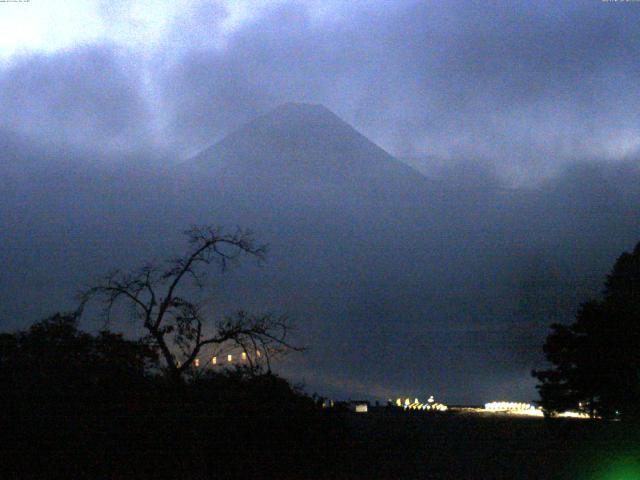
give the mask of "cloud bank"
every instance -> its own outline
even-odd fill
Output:
[[[518,2],[509,6],[472,2],[217,2],[194,1],[177,10],[159,2],[146,17],[137,9],[120,4],[97,4],[104,34],[55,52],[14,55],[0,71],[4,127],[51,139],[80,142],[94,148],[154,145],[184,159],[217,140],[242,123],[286,101],[306,101],[324,104],[393,154],[420,159],[435,156],[449,162],[474,160],[495,167],[498,174],[509,181],[535,180],[558,172],[561,166],[586,159],[612,161],[629,159],[640,150],[640,87],[636,79],[640,74],[640,9],[637,5],[600,2]]]

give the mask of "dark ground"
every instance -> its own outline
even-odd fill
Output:
[[[366,414],[320,412],[312,415],[298,411],[262,413],[236,411],[231,418],[218,418],[214,415],[164,414],[119,415],[113,412],[105,416],[83,413],[79,418],[71,412],[48,413],[35,418],[23,411],[28,418],[16,419],[27,429],[2,431],[4,445],[0,447],[4,478],[35,478],[184,479],[188,480],[237,478],[250,479],[540,479],[618,480],[640,479],[640,436],[636,427],[618,422],[517,418],[497,415],[411,412],[380,409]]]
[[[411,413],[397,412],[381,409],[368,414],[352,415],[349,420],[357,440],[353,448],[352,478],[401,479],[605,479],[617,480],[640,479],[640,434],[637,427],[619,422],[611,422],[569,419],[549,419],[516,417],[497,414],[458,414],[454,413],[432,414],[420,412]]]

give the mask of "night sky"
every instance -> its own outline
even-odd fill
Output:
[[[287,102],[319,103],[395,158],[409,164],[429,181],[427,200],[346,215],[330,202],[312,218],[296,217],[297,201],[268,204],[284,212],[272,223],[266,209],[254,214],[245,206],[223,210],[211,222],[250,227],[271,245],[272,262],[254,271],[252,266],[231,272],[216,299],[221,306],[263,308],[292,313],[309,354],[288,360],[281,368],[312,391],[347,397],[435,396],[449,403],[479,403],[498,399],[530,401],[536,397],[529,371],[544,364],[540,348],[549,323],[570,320],[578,304],[597,292],[616,257],[640,240],[640,3],[631,1],[421,2],[405,1],[209,1],[164,2],[32,0],[26,3],[0,3],[0,227],[0,329],[18,329],[59,309],[72,308],[75,293],[97,275],[162,256],[166,249],[181,248],[179,231],[203,216],[184,214],[152,186],[170,180],[182,164],[252,120]],[[159,207],[156,213],[146,216],[140,198]],[[367,187],[354,179],[354,191]],[[351,195],[340,204],[361,201]]]

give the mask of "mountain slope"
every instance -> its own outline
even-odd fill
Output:
[[[335,189],[347,189],[354,193],[380,199],[399,195],[398,199],[418,194],[429,186],[429,181],[415,170],[398,161],[323,106],[319,105],[288,103],[250,122],[181,166],[181,175],[193,180],[195,176],[218,185],[232,183],[236,188],[242,184],[251,189],[277,185],[299,191],[334,192]]]

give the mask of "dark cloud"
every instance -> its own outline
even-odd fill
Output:
[[[129,150],[149,141],[148,133],[149,115],[141,87],[140,73],[135,57],[125,55],[113,46],[94,46],[79,48],[50,55],[35,54],[18,57],[6,68],[0,71],[0,108],[3,112],[0,124],[2,128],[53,144],[68,144],[76,147],[82,145],[101,152],[113,150]]]
[[[223,47],[195,41],[196,48],[177,49],[172,66],[159,77],[175,130],[190,142],[205,144],[258,112],[289,100],[322,102],[397,155],[433,154],[455,157],[488,157],[500,162],[501,171],[545,173],[557,164],[588,156],[620,157],[637,150],[640,88],[634,80],[639,74],[638,45],[640,10],[590,2],[493,5],[471,2],[456,2],[434,5],[424,2],[385,2],[341,9],[329,21],[316,19],[311,8],[293,1],[264,11],[262,16],[231,33]],[[197,31],[210,22],[215,32],[217,15],[195,17]]]
[[[0,73],[4,126],[69,141],[118,146],[156,142],[184,159],[250,119],[286,101],[306,101],[324,104],[382,146],[399,156],[435,155],[450,161],[491,161],[502,178],[537,179],[585,157],[617,160],[635,154],[640,147],[640,85],[634,80],[640,76],[640,8],[603,2],[523,2],[489,5],[484,2],[328,2],[322,10],[317,3],[291,2],[258,5],[251,16],[235,25],[231,13],[219,2],[200,1],[183,6],[157,42],[119,49],[114,46],[88,46],[50,55],[23,56]],[[131,6],[122,2],[104,2],[99,9],[105,19],[126,28]]]

